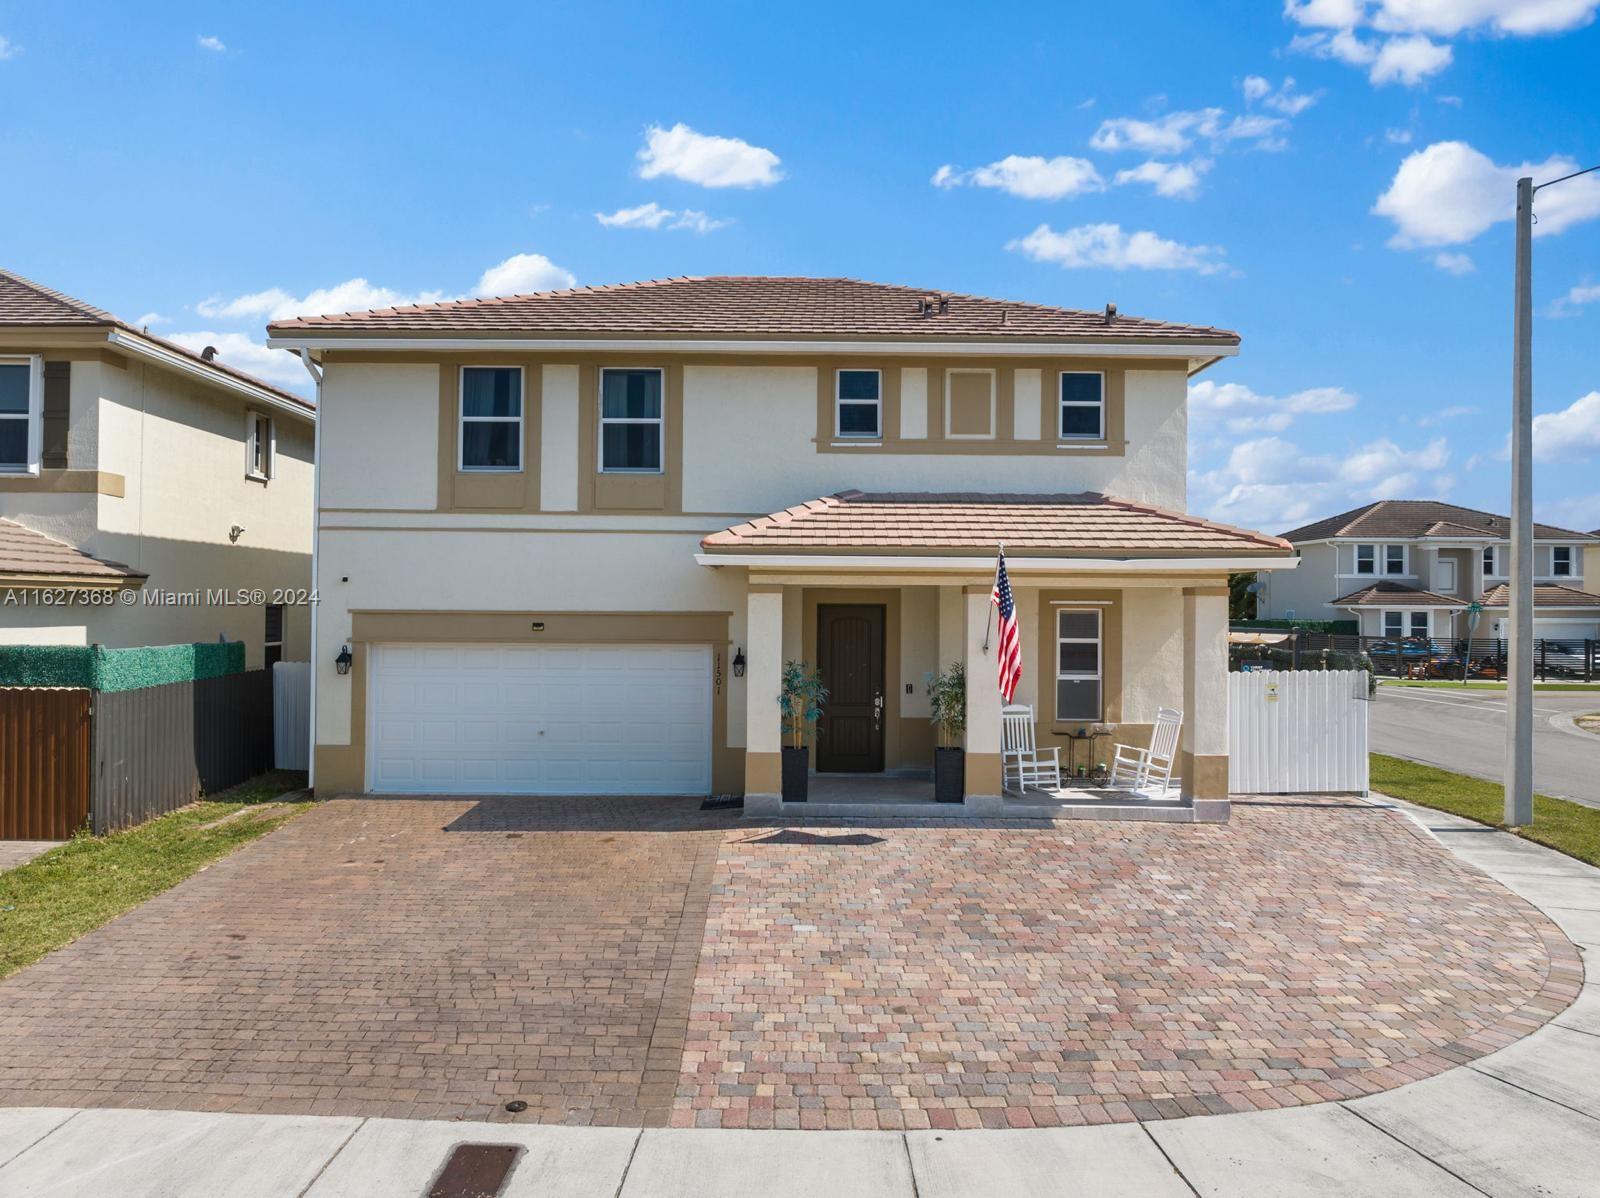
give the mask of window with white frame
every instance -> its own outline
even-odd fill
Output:
[[[266,481],[273,476],[275,448],[275,431],[273,419],[264,413],[249,411],[246,416],[247,476],[252,479]]]
[[[1411,611],[1409,615],[1410,628],[1409,632],[1412,637],[1427,639],[1430,634],[1430,613],[1426,611]]]
[[[264,610],[264,666],[269,670],[275,664],[283,659],[284,606],[279,604],[267,604]]]
[[[1426,610],[1398,611],[1383,611],[1383,637],[1395,639],[1410,637],[1426,639],[1429,635],[1429,614]]]
[[[0,357],[0,472],[38,473],[40,461],[40,416],[42,400],[42,360],[36,356],[21,357]]]
[[[1055,720],[1098,722],[1102,717],[1102,686],[1101,613],[1098,609],[1062,608],[1057,611],[1057,659]]]
[[[1382,634],[1385,638],[1395,639],[1402,637],[1404,633],[1404,613],[1399,611],[1386,611],[1381,614],[1383,627]]]
[[[882,373],[875,369],[841,369],[836,372],[835,434],[842,438],[879,439],[882,435]]]
[[[1359,575],[1371,575],[1376,573],[1376,546],[1368,544],[1363,544],[1355,546],[1355,572]]]
[[[1570,546],[1554,546],[1552,550],[1552,575],[1558,577],[1569,577],[1573,574],[1572,561],[1572,550]]]
[[[1496,565],[1496,547],[1486,545],[1483,549],[1482,569],[1485,577],[1499,577]]]
[[[1105,436],[1104,374],[1099,372],[1062,372],[1060,379],[1059,437],[1063,440],[1103,440]]]
[[[1406,571],[1406,550],[1404,545],[1392,544],[1385,546],[1384,571],[1385,575],[1404,575]]]
[[[523,419],[523,381],[521,367],[472,366],[461,368],[459,459],[459,469],[463,471],[514,472],[522,469]]]
[[[602,472],[661,473],[663,468],[664,396],[664,374],[657,368],[608,368],[601,371],[600,400],[600,468]]]

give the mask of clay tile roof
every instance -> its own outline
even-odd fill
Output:
[[[1369,536],[1374,537],[1418,538],[1431,536],[1449,539],[1475,537],[1508,538],[1510,524],[1507,517],[1434,500],[1381,500],[1300,527],[1282,534],[1285,539],[1298,543],[1337,537]],[[1593,535],[1543,524],[1535,524],[1535,535],[1540,538],[1592,539]]]
[[[309,411],[315,407],[303,397],[275,386],[215,358],[208,360],[188,348],[135,327],[106,311],[41,285],[12,272],[0,269],[0,326],[113,328],[137,335],[145,340],[215,371],[264,389]]]
[[[957,336],[965,338],[1079,340],[1091,342],[1193,343],[1200,347],[1238,344],[1237,333],[1213,327],[1181,324],[1118,314],[1108,322],[1104,311],[1085,311],[843,278],[725,276],[675,278],[492,298],[451,301],[345,314],[304,316],[272,323],[268,332],[274,336],[308,332],[439,334],[626,334],[663,336],[794,337],[884,336],[929,339]]]
[[[1561,584],[1541,583],[1534,586],[1534,605],[1536,609],[1543,607],[1566,608],[1600,607],[1600,596]],[[1485,593],[1480,603],[1486,607],[1509,607],[1510,589],[1507,584],[1500,584]]]
[[[1403,607],[1408,606],[1441,606],[1466,607],[1465,600],[1445,596],[1390,581],[1379,581],[1330,602],[1335,607],[1370,606]]]
[[[707,536],[701,544],[709,552],[851,552],[963,551],[992,552],[1001,542],[1012,556],[1151,557],[1227,554],[1286,556],[1293,547],[1279,539],[1147,505],[1098,494],[867,493],[852,491],[817,499]]]
[[[95,558],[67,544],[25,527],[11,520],[0,518],[0,576],[47,577],[100,582],[141,581],[148,575],[124,565]]]

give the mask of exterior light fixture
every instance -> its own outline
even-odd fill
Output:
[[[744,677],[746,668],[746,659],[741,647],[736,649],[735,655],[732,660],[732,671],[735,677]]]
[[[336,671],[340,675],[349,675],[353,662],[353,656],[348,644],[342,646],[340,652],[335,660]]]

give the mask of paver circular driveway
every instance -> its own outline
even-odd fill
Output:
[[[527,1101],[522,1120],[775,1127],[1030,1126],[1123,1120],[1310,1103],[1393,1087],[1495,1049],[1536,1027],[1572,1000],[1583,978],[1575,950],[1541,914],[1436,846],[1399,815],[1352,801],[1239,803],[1229,826],[1077,823],[1059,828],[953,825],[791,829],[754,827],[679,801],[486,799],[332,801],[0,985],[0,1104],[152,1107],[503,1119],[506,1099]]]

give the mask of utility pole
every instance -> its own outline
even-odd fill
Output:
[[[1510,583],[1506,761],[1503,822],[1515,828],[1533,823],[1533,766],[1532,743],[1533,691],[1532,375],[1532,308],[1531,261],[1532,207],[1535,188],[1532,177],[1522,177],[1516,183],[1515,283],[1511,470]]]

